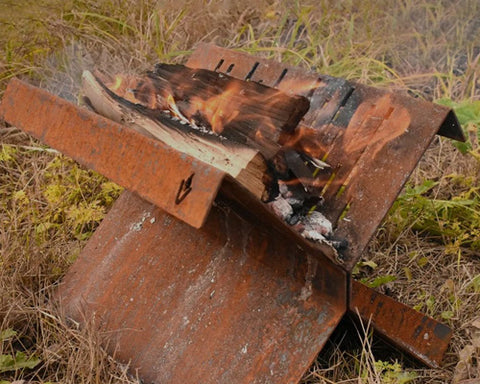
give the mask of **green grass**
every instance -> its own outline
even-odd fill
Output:
[[[65,92],[74,99],[78,91],[81,68],[95,66],[107,72],[139,72],[156,62],[183,62],[197,42],[205,41],[366,84],[399,90],[455,107],[469,139],[468,144],[454,146],[447,140],[437,139],[423,159],[356,269],[357,276],[380,289],[388,288],[393,297],[453,326],[454,335],[443,369],[435,370],[412,368],[393,361],[376,360],[371,351],[371,340],[365,337],[356,351],[335,349],[331,355],[320,357],[303,379],[305,383],[355,382],[366,383],[401,383],[413,379],[419,383],[444,383],[456,378],[477,377],[474,362],[480,358],[480,351],[474,348],[470,355],[462,351],[476,343],[476,329],[472,324],[479,310],[480,166],[479,138],[480,66],[480,3],[476,0],[443,1],[423,0],[417,1],[349,0],[232,2],[224,0],[157,1],[149,0],[65,0],[0,0],[0,96],[10,78],[19,77],[57,93]],[[21,379],[43,382],[137,382],[100,347],[103,336],[88,326],[81,329],[66,323],[57,309],[48,302],[54,288],[118,195],[120,190],[114,184],[43,147],[13,128],[0,127],[0,336],[0,381],[12,382]],[[20,364],[39,359],[37,366],[25,367]]]

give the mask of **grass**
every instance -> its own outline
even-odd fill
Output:
[[[367,84],[405,91],[422,98],[454,106],[470,139],[466,146],[455,147],[449,140],[436,139],[370,245],[356,271],[357,276],[385,291],[397,299],[449,324],[455,332],[442,369],[425,369],[409,364],[407,360],[375,357],[371,337],[360,337],[360,343],[349,349],[341,348],[341,342],[331,344],[305,376],[304,383],[358,382],[365,383],[440,383],[479,377],[478,362],[480,358],[478,316],[480,305],[479,223],[480,209],[479,183],[480,171],[479,131],[480,75],[480,5],[476,0],[328,1],[280,1],[235,2],[224,0],[157,1],[149,0],[86,0],[66,1],[0,0],[0,96],[11,77],[20,77],[72,100],[76,100],[81,69],[95,67],[105,70],[128,72],[141,71],[155,62],[183,62],[198,41],[206,41]],[[0,381],[30,380],[35,382],[130,383],[139,382],[104,352],[100,344],[107,339],[88,325],[80,328],[74,324],[67,324],[49,299],[56,285],[118,195],[120,190],[113,184],[39,144],[17,130],[2,124],[0,130]]]

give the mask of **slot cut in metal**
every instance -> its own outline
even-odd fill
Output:
[[[259,62],[255,62],[251,69],[248,73],[245,78],[246,81],[250,81],[251,79],[251,78],[259,65]]]
[[[224,63],[224,59],[222,59],[224,58],[220,59],[214,70],[215,72],[218,71],[223,64]]]
[[[273,87],[275,88],[278,87],[278,86],[285,76],[287,74],[288,70],[286,67],[281,73],[279,77],[272,86]]]

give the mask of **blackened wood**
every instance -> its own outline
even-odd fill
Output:
[[[180,65],[158,64],[153,72],[149,72],[133,91],[135,98],[151,109],[168,109],[173,99],[180,112],[188,119],[224,137],[257,149],[268,159],[273,157],[293,134],[298,124],[309,108],[309,102],[304,96],[289,96],[283,92],[255,82],[239,80],[224,74],[202,69],[193,69]]]
[[[218,136],[206,134],[175,121],[162,113],[157,115],[144,106],[133,103],[117,95],[107,88],[99,78],[94,76],[86,70],[82,77],[82,90],[90,106],[98,113],[113,120],[121,123],[145,135],[156,138],[173,148],[181,152],[186,153],[227,173],[233,177],[256,197],[263,200],[270,200],[276,192],[276,181],[271,175],[264,158],[259,151],[228,140],[221,140]]]

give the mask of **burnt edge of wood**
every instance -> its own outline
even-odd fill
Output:
[[[218,145],[235,150],[235,148],[242,148],[246,146],[221,135],[212,134],[195,128],[187,124],[182,124],[178,121],[173,120],[169,114],[166,114],[159,110],[153,110],[140,104],[134,103],[119,96],[109,89],[97,75],[93,74],[96,81],[107,94],[110,97],[121,105],[125,106],[126,108],[131,109],[148,118],[171,129],[186,135],[198,136],[205,140]],[[265,186],[265,190],[261,200],[264,202],[272,201],[278,194],[278,181],[272,161],[263,158],[266,164],[266,168],[261,181]],[[91,102],[85,97],[85,101],[92,107]],[[260,152],[258,156],[262,156]]]

